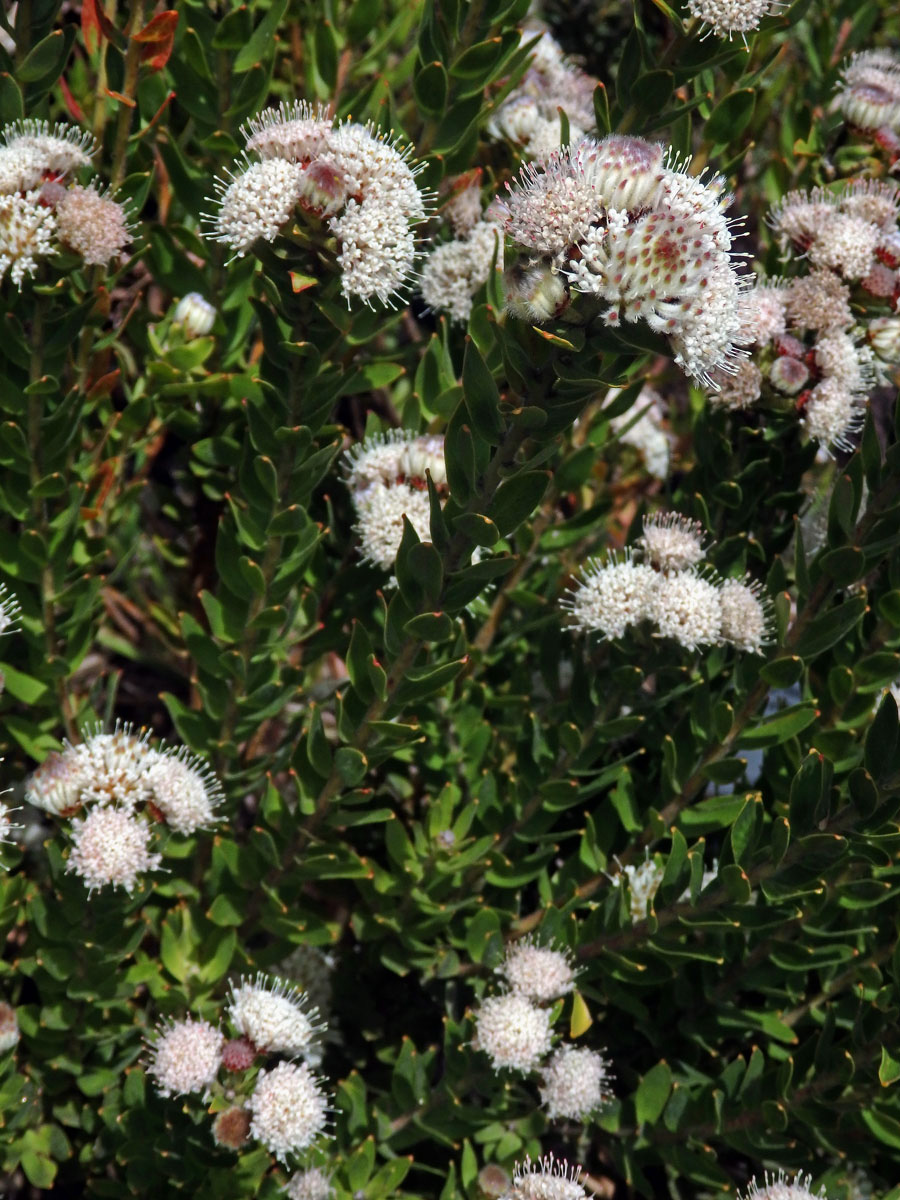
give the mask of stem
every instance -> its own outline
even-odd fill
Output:
[[[132,35],[140,30],[143,23],[144,0],[132,0],[132,14],[129,26],[129,39],[126,51],[123,87],[122,94],[130,100],[134,100],[139,76],[141,45],[135,41]],[[126,155],[132,120],[132,106],[120,100],[120,107],[118,112],[110,177],[110,189],[113,193],[120,185],[125,175]]]

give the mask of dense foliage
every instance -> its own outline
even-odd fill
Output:
[[[549,1152],[582,1168],[601,1197],[741,1195],[767,1171],[810,1174],[831,1200],[900,1197],[900,867],[900,722],[892,685],[900,676],[900,447],[897,200],[890,180],[900,149],[900,101],[870,128],[855,107],[849,56],[898,44],[900,17],[882,0],[795,0],[728,39],[675,0],[551,0],[536,14],[525,0],[179,0],[171,11],[136,0],[21,0],[0,17],[0,465],[0,578],[21,609],[3,633],[0,744],[9,804],[0,878],[0,1189],[6,1195],[276,1197],[294,1175],[294,1196],[531,1197],[509,1184],[514,1165]],[[608,247],[672,235],[695,217],[736,324],[707,327],[691,302],[612,281]],[[555,243],[531,198],[551,178],[578,192],[614,136],[655,187],[610,206],[593,183],[583,218]],[[547,1071],[551,1042],[603,1053],[602,1102],[568,1116]],[[576,973],[543,996],[512,987],[511,955],[524,945],[559,951]],[[40,136],[61,137],[74,160],[4,184],[4,163]],[[779,284],[780,328],[764,338],[743,310],[751,268]],[[173,1029],[205,1040],[192,1087],[173,1087],[161,1046]],[[263,1038],[247,988],[260,971],[282,1001],[292,1033]],[[428,285],[428,254],[479,226],[478,253]],[[670,572],[649,543],[657,529],[676,529],[703,548]],[[762,624],[753,633],[721,616],[727,581],[742,581]],[[541,1049],[500,1048],[512,995]],[[801,307],[808,278],[818,300],[832,283],[842,317],[826,328]],[[263,1092],[290,1078],[292,1121],[266,1113]],[[713,607],[712,632],[681,633],[680,605]],[[830,405],[836,363],[854,375],[837,428]],[[265,148],[292,119],[316,152]],[[555,36],[564,98],[534,64]],[[727,401],[734,367],[756,373],[752,401]],[[116,877],[103,856],[120,835],[135,854]],[[320,1007],[314,1047],[306,1032],[295,987]],[[640,609],[618,609],[626,575],[648,590]],[[264,213],[274,184],[296,189],[282,217]],[[331,1178],[323,1193],[295,1181],[312,1164]],[[888,217],[859,216],[857,196],[883,198]],[[328,1137],[315,1137],[321,1096],[333,1106]],[[389,479],[364,456],[380,449],[391,462]]]

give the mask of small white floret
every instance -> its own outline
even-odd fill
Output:
[[[586,1200],[587,1193],[581,1182],[582,1172],[580,1167],[567,1164],[550,1154],[534,1162],[529,1158],[515,1167],[511,1186],[501,1200]]]
[[[649,562],[664,572],[676,572],[695,566],[704,558],[706,535],[700,523],[677,513],[663,513],[644,518],[643,535],[640,541]]]
[[[588,632],[597,632],[609,637],[621,637],[627,629],[650,617],[653,611],[653,598],[657,576],[651,567],[645,564],[636,564],[626,557],[623,561],[591,562],[584,572],[583,579],[560,603],[570,616],[573,627]]]
[[[694,571],[690,570],[675,574],[659,576],[657,586],[654,592],[652,616],[660,635],[673,638],[688,650],[695,650],[701,646],[714,644],[720,640],[722,613],[719,590],[714,584]]]
[[[314,1167],[307,1170],[293,1175],[282,1190],[291,1200],[328,1200],[333,1192],[330,1177],[318,1168]]]

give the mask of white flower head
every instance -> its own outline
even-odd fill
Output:
[[[624,213],[654,204],[661,197],[661,186],[666,176],[664,145],[629,135],[611,134],[598,141],[592,138],[585,138],[574,148],[573,155],[582,165],[585,175],[594,192],[597,208]]]
[[[158,756],[148,747],[146,730],[138,736],[129,724],[121,725],[117,724],[113,733],[103,733],[100,727],[84,731],[84,741],[77,745],[66,744],[64,758],[73,760],[79,764],[82,778],[81,793],[82,802],[95,802],[101,805],[112,803],[130,811],[148,799],[150,791],[148,769]]]
[[[321,1027],[317,1023],[318,1011],[308,1006],[302,990],[285,981],[258,974],[254,982],[242,979],[239,985],[232,984],[231,995],[227,1010],[230,1021],[259,1051],[274,1052],[295,1055],[307,1050]]]
[[[333,1192],[330,1177],[318,1167],[312,1167],[291,1177],[288,1182],[282,1189],[283,1193],[288,1196],[290,1200],[328,1200]]]
[[[734,34],[740,34],[746,43],[746,34],[759,28],[760,20],[782,8],[785,0],[687,0],[689,15],[700,20],[717,37],[731,39]]]
[[[549,1013],[533,1004],[526,996],[517,991],[502,995],[485,998],[475,1014],[476,1038],[478,1048],[487,1054],[495,1070],[507,1068],[523,1072],[532,1071],[550,1050],[552,1040]]]
[[[267,108],[247,121],[242,128],[247,150],[258,154],[261,159],[277,158],[304,165],[317,158],[327,145],[333,122],[322,105],[313,106],[302,100]]]
[[[73,844],[65,870],[78,873],[90,891],[106,886],[121,887],[130,893],[138,885],[142,874],[158,869],[161,863],[161,856],[150,851],[149,846],[151,830],[145,821],[120,808],[110,806],[91,809],[83,820],[76,818],[73,822],[72,836]]]
[[[568,950],[560,950],[553,947],[537,945],[529,936],[508,945],[503,963],[497,969],[504,977],[512,990],[534,1001],[546,1002],[573,991],[576,972],[572,965],[571,956]]]
[[[358,519],[354,527],[360,539],[360,548],[364,559],[374,565],[388,570],[392,568],[402,539],[404,515],[409,520],[421,540],[430,540],[430,505],[428,491],[409,487],[405,484],[392,486],[376,483],[364,491],[357,494],[354,499]]]
[[[224,1039],[220,1031],[206,1021],[187,1018],[162,1027],[150,1048],[152,1056],[147,1068],[148,1074],[154,1077],[158,1093],[164,1097],[199,1092],[204,1094],[215,1080],[221,1061],[221,1051]]]
[[[432,312],[446,312],[452,320],[465,322],[471,313],[473,297],[489,276],[493,259],[496,251],[498,268],[503,266],[503,239],[500,227],[492,222],[478,221],[465,235],[438,246],[426,256],[421,270],[420,289],[423,300]]]
[[[706,533],[700,523],[677,513],[662,513],[643,518],[643,536],[639,541],[649,562],[666,573],[682,571],[699,563],[705,556]]]
[[[889,181],[866,178],[852,181],[841,194],[840,203],[840,211],[864,220],[889,233],[894,232],[900,213],[900,186]]]
[[[306,1065],[282,1061],[270,1070],[261,1070],[248,1105],[252,1114],[251,1133],[273,1154],[283,1162],[307,1149],[326,1129],[328,1108],[319,1080]]]
[[[739,650],[759,654],[763,654],[763,647],[772,640],[773,616],[771,603],[765,594],[762,585],[748,576],[743,579],[727,579],[721,584],[720,595],[722,617],[721,626],[721,641],[734,645]]]
[[[741,359],[733,372],[727,372],[717,369],[711,373],[712,382],[719,390],[709,392],[708,399],[713,407],[737,411],[751,408],[759,399],[761,395],[763,376],[759,368],[752,359]]]
[[[386,486],[404,485],[420,490],[427,490],[426,474],[430,474],[435,485],[439,487],[446,483],[446,471],[444,459],[444,438],[440,435],[418,435],[409,430],[394,429],[367,438],[351,447],[342,458],[348,487],[355,493],[364,492],[373,485],[380,483]]]
[[[95,186],[84,187],[75,184],[66,189],[56,208],[57,234],[62,243],[81,255],[87,264],[104,266],[119,256],[132,239],[127,212],[124,206]]]
[[[599,206],[593,183],[586,171],[582,156],[570,146],[559,149],[540,164],[526,163],[514,184],[507,183],[508,196],[495,202],[494,208],[509,237],[524,247],[552,257],[565,251],[585,236],[596,218]]]
[[[8,591],[5,584],[0,584],[0,635],[14,631],[21,612],[21,608],[14,594]]]
[[[19,1042],[20,1032],[15,1009],[5,1001],[0,1001],[0,1054],[4,1053],[13,1048]]]
[[[657,577],[651,566],[635,563],[628,556],[618,561],[612,558],[606,562],[591,561],[583,573],[583,578],[561,602],[561,606],[569,613],[573,628],[589,632],[597,632],[611,638],[621,637],[629,627],[636,625],[651,616],[653,611],[653,596]]]
[[[851,391],[836,377],[825,377],[813,387],[802,411],[802,423],[808,435],[827,451],[834,447],[843,450],[851,450],[854,446],[854,436],[863,425],[865,406],[858,395]]]
[[[83,790],[87,782],[84,764],[71,750],[62,753],[51,752],[40,766],[32,773],[26,784],[25,801],[55,816],[70,816],[81,807]]]
[[[557,1049],[542,1070],[541,1100],[551,1120],[561,1118],[584,1121],[593,1113],[608,1104],[611,1098],[609,1065],[601,1054],[586,1048],[564,1045]]]
[[[169,827],[182,834],[191,834],[202,828],[209,827],[216,819],[216,811],[224,797],[221,783],[207,762],[181,746],[177,751],[151,752],[146,777],[151,803]]]
[[[40,191],[28,191],[24,194],[0,195],[0,283],[8,270],[14,284],[20,289],[25,276],[34,276],[38,270],[39,260],[57,252],[52,239],[56,229],[56,218],[50,209],[40,204]]]
[[[814,267],[834,270],[847,280],[857,280],[867,275],[876,263],[876,253],[881,237],[881,232],[877,226],[863,217],[834,211],[818,229],[810,244],[808,252],[809,261]]]
[[[742,340],[749,344],[764,345],[784,333],[786,329],[784,291],[778,283],[757,281],[754,287],[746,292],[744,298]]]
[[[515,1167],[511,1186],[501,1200],[586,1200],[587,1194],[581,1182],[582,1172],[580,1167],[567,1164],[550,1154],[533,1163],[529,1157]]]
[[[669,473],[670,453],[669,439],[663,424],[662,398],[650,386],[644,386],[630,410],[611,419],[610,426],[620,441],[638,451],[643,457],[647,472],[659,479],[666,479]],[[621,389],[613,388],[607,394],[604,405],[609,404],[619,393]],[[635,412],[639,414],[635,421]]]
[[[409,218],[403,209],[377,194],[361,203],[351,198],[340,215],[329,219],[329,226],[341,246],[336,259],[341,270],[342,293],[349,300],[354,297],[370,305],[375,298],[386,306],[393,306],[413,276],[413,266],[416,255],[416,241],[411,229]]]
[[[80,167],[89,165],[96,148],[95,140],[91,134],[66,123],[51,124],[46,121],[28,118],[5,126],[0,133],[4,146],[14,151],[27,151],[36,155],[41,164],[42,175],[63,176]]]
[[[206,236],[222,243],[234,251],[234,257],[244,257],[258,239],[272,242],[292,218],[299,200],[303,166],[280,158],[271,158],[258,162],[246,162],[236,175],[226,171],[226,177],[215,181],[217,212],[203,216],[209,228]]]
[[[743,1200],[824,1200],[824,1189],[816,1193],[811,1192],[812,1176],[797,1174],[792,1178],[788,1178],[783,1171],[779,1171],[777,1177],[765,1174],[762,1186],[758,1184],[756,1178],[752,1179],[747,1193]]]
[[[875,131],[884,127],[895,130],[900,129],[900,60],[886,50],[863,51],[852,56],[844,71],[843,86],[835,98],[834,104],[849,124],[863,131]]]
[[[700,646],[716,644],[720,639],[722,612],[719,588],[707,578],[692,569],[673,574],[657,576],[657,585],[653,595],[652,618],[660,635],[672,638],[688,650],[695,650]]]
[[[813,271],[809,275],[793,278],[784,291],[785,308],[789,326],[818,331],[849,328],[854,320],[850,305],[850,290],[834,273],[827,271]]]

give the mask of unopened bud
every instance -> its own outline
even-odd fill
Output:
[[[801,391],[809,379],[809,371],[806,365],[798,359],[786,355],[778,358],[774,361],[769,369],[769,380],[773,387],[787,395],[795,395]]]
[[[193,292],[183,297],[179,302],[174,312],[174,322],[181,325],[185,336],[189,338],[205,335],[212,329],[216,314],[215,308],[199,293]]]
[[[7,1051],[17,1044],[20,1035],[15,1009],[6,1002],[0,1002],[0,1053]]]
[[[507,298],[507,310],[514,316],[532,323],[545,323],[557,317],[568,307],[570,300],[568,292],[560,276],[553,273],[549,267],[537,266],[524,271],[514,269],[507,272],[504,278]]]
[[[493,1200],[504,1195],[509,1189],[511,1180],[509,1174],[499,1166],[495,1164],[488,1164],[478,1173],[478,1184],[485,1196]]]
[[[872,320],[869,324],[867,334],[872,347],[879,359],[888,363],[900,363],[900,318],[883,317]]]
[[[302,207],[323,217],[333,215],[343,207],[347,198],[346,180],[342,171],[320,160],[314,160],[304,171],[299,181],[299,201]]]
[[[217,1144],[236,1150],[241,1148],[246,1142],[249,1135],[251,1120],[249,1113],[241,1107],[235,1106],[218,1113],[213,1124],[213,1137]]]
[[[225,1070],[236,1072],[247,1070],[253,1063],[256,1057],[256,1049],[246,1037],[227,1041],[222,1051],[222,1064]]]

